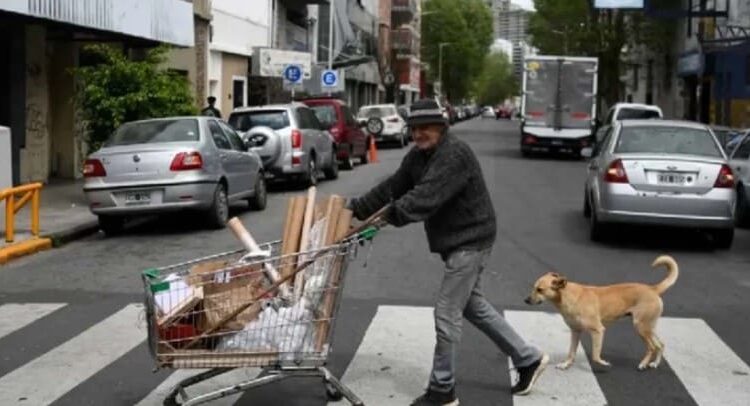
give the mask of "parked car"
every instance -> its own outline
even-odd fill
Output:
[[[746,131],[731,151],[730,165],[732,168],[736,177],[737,185],[736,224],[740,227],[746,228],[750,227],[750,131]]]
[[[496,107],[496,119],[506,119],[510,120],[512,118],[512,114],[513,112],[511,107],[503,105],[501,105]]]
[[[398,113],[404,121],[408,122],[408,118],[410,109],[409,106],[401,105],[399,105],[397,111],[398,109]],[[407,124],[406,129],[407,141],[409,142],[413,141],[413,136],[411,130],[411,129]]]
[[[485,106],[482,111],[482,118],[495,118],[496,114],[492,106]]]
[[[369,140],[361,125],[354,116],[349,105],[340,99],[330,98],[315,98],[302,101],[312,109],[322,126],[328,130],[336,141],[336,156],[345,169],[353,169],[355,157],[363,164],[368,163],[368,148]]]
[[[650,224],[704,229],[711,234],[716,247],[725,249],[731,246],[734,234],[735,179],[724,152],[716,138],[707,126],[697,123],[655,120],[628,120],[615,122],[594,149],[585,148],[581,155],[591,157],[584,189],[584,215],[590,219],[590,237],[596,241],[604,239],[611,225],[619,223]]]
[[[406,121],[402,118],[394,104],[383,104],[381,105],[371,105],[361,107],[358,113],[358,120],[366,124],[368,132],[373,136],[377,142],[396,142],[400,148],[408,145],[407,134],[407,128]]]
[[[338,163],[336,159],[336,142],[332,135],[324,129],[314,113],[307,105],[295,102],[290,104],[273,105],[235,109],[229,116],[229,124],[242,134],[243,139],[254,144],[253,149],[262,157],[268,180],[294,180],[310,186],[317,184],[321,171],[328,180],[338,178]]]
[[[138,215],[191,209],[201,211],[212,226],[223,227],[227,221],[230,203],[241,200],[248,200],[251,207],[262,211],[266,205],[266,186],[261,158],[246,146],[235,131],[223,121],[208,117],[175,117],[131,122],[120,126],[100,149],[88,157],[83,168],[85,183],[83,189],[91,211],[98,216],[100,228],[107,234],[115,234],[122,230],[126,217]]]

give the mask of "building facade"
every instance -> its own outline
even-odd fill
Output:
[[[82,64],[84,46],[91,43],[104,42],[120,46],[127,51],[164,44],[180,47],[193,47],[195,38],[193,4],[180,0],[102,0],[98,2],[62,0],[7,0],[0,3],[0,81],[0,125],[10,127],[12,134],[12,175],[14,184],[36,181],[46,182],[53,178],[74,178],[79,176],[82,161],[87,153],[84,128],[72,101],[75,93],[75,81],[70,70]]]
[[[488,0],[490,6],[492,11],[493,19],[494,38],[508,40],[512,45],[512,60],[514,68],[514,75],[520,80],[523,70],[523,59],[530,49],[530,44],[528,32],[528,28],[530,12],[515,4],[508,0]]]
[[[394,77],[395,99],[396,103],[408,105],[417,100],[420,96],[422,67],[420,58],[421,40],[421,4],[415,0],[393,0],[391,19],[393,28],[391,33],[392,39],[392,62]]]

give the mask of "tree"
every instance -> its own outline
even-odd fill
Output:
[[[97,44],[85,47],[86,56],[97,62],[92,65],[73,69],[79,84],[76,94],[76,101],[87,124],[88,132],[87,142],[90,151],[96,150],[121,124],[131,121],[151,118],[197,114],[189,83],[187,79],[162,67],[168,49],[164,47],[155,48],[148,51],[144,59],[136,61],[128,59],[122,50],[108,45]]]
[[[539,49],[542,54],[580,56],[591,56],[599,58],[599,97],[609,104],[622,100],[620,81],[622,70],[621,51],[626,44],[629,48],[640,47],[645,48],[656,55],[667,55],[676,30],[674,21],[658,19],[644,15],[642,11],[632,11],[593,9],[590,0],[534,0],[536,13],[530,18],[529,29],[533,45]],[[680,7],[680,0],[659,0],[661,7]]]
[[[473,86],[473,93],[476,98],[477,102],[483,105],[495,105],[518,93],[518,83],[513,75],[512,64],[505,53],[491,53],[486,56],[481,74],[478,77]]]
[[[424,17],[422,21],[422,59],[429,64],[431,78],[435,81],[439,81],[440,63],[440,44],[445,43],[450,44],[443,47],[442,58],[442,77],[443,93],[455,100],[465,97],[470,91],[473,82],[481,72],[484,60],[492,41],[492,16],[489,8],[483,0],[431,0],[424,4]]]

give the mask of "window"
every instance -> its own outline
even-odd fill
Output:
[[[592,152],[592,157],[597,157],[606,146],[609,142],[612,132],[612,127],[605,127],[596,134],[598,139],[601,135],[601,140],[596,143]]]
[[[613,108],[609,110],[609,111],[606,118],[605,123],[608,124],[612,123],[614,117],[614,113],[615,109]]]
[[[661,117],[660,113],[655,110],[646,109],[630,108],[624,108],[619,111],[617,118],[618,120],[637,119],[657,119]]]
[[[309,108],[298,108],[297,112],[300,119],[300,125],[299,123],[300,128],[305,129],[313,129],[317,130],[321,129],[320,123],[316,116],[312,112]]]
[[[602,142],[608,133],[608,131],[612,128],[609,126],[604,126],[599,129],[596,134],[596,142],[598,143]]]
[[[218,122],[232,146],[234,150],[241,151],[245,151],[246,149],[243,142],[233,129],[226,124],[222,122]]]
[[[224,133],[216,121],[210,120],[208,123],[212,138],[217,148],[224,150],[231,150],[232,146]]]
[[[661,126],[639,126],[635,127],[627,127],[622,129],[614,152],[621,153],[645,153],[707,156],[720,158],[723,156],[712,134],[708,130],[693,128]]]
[[[746,159],[750,158],[750,136],[746,136],[742,143],[738,148],[733,155],[732,159]]]
[[[331,105],[316,105],[311,107],[312,112],[313,111],[319,122],[327,127],[331,127],[337,123],[337,118],[335,106]]]
[[[235,130],[243,132],[249,131],[252,127],[263,126],[269,127],[274,130],[279,130],[290,126],[289,116],[286,110],[259,110],[256,111],[232,113],[229,118],[229,123]]]
[[[343,107],[342,105],[342,110],[344,117],[346,121],[346,125],[350,127],[352,126],[356,126],[357,122],[349,106],[344,105]]]
[[[105,144],[105,146],[116,146],[140,144],[170,143],[173,142],[197,142],[199,139],[198,121],[194,119],[182,119],[178,120],[153,120],[127,123],[118,128]]]

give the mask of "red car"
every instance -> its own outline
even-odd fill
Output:
[[[354,165],[354,158],[359,159],[360,163],[364,164],[368,162],[368,150],[369,140],[367,135],[362,129],[355,117],[350,107],[343,100],[333,98],[322,97],[303,100],[301,101],[312,109],[323,126],[329,131],[336,141],[336,152],[337,158],[345,169],[352,169]]]
[[[496,119],[511,119],[512,114],[512,110],[510,107],[504,106],[501,105],[496,108]]]

